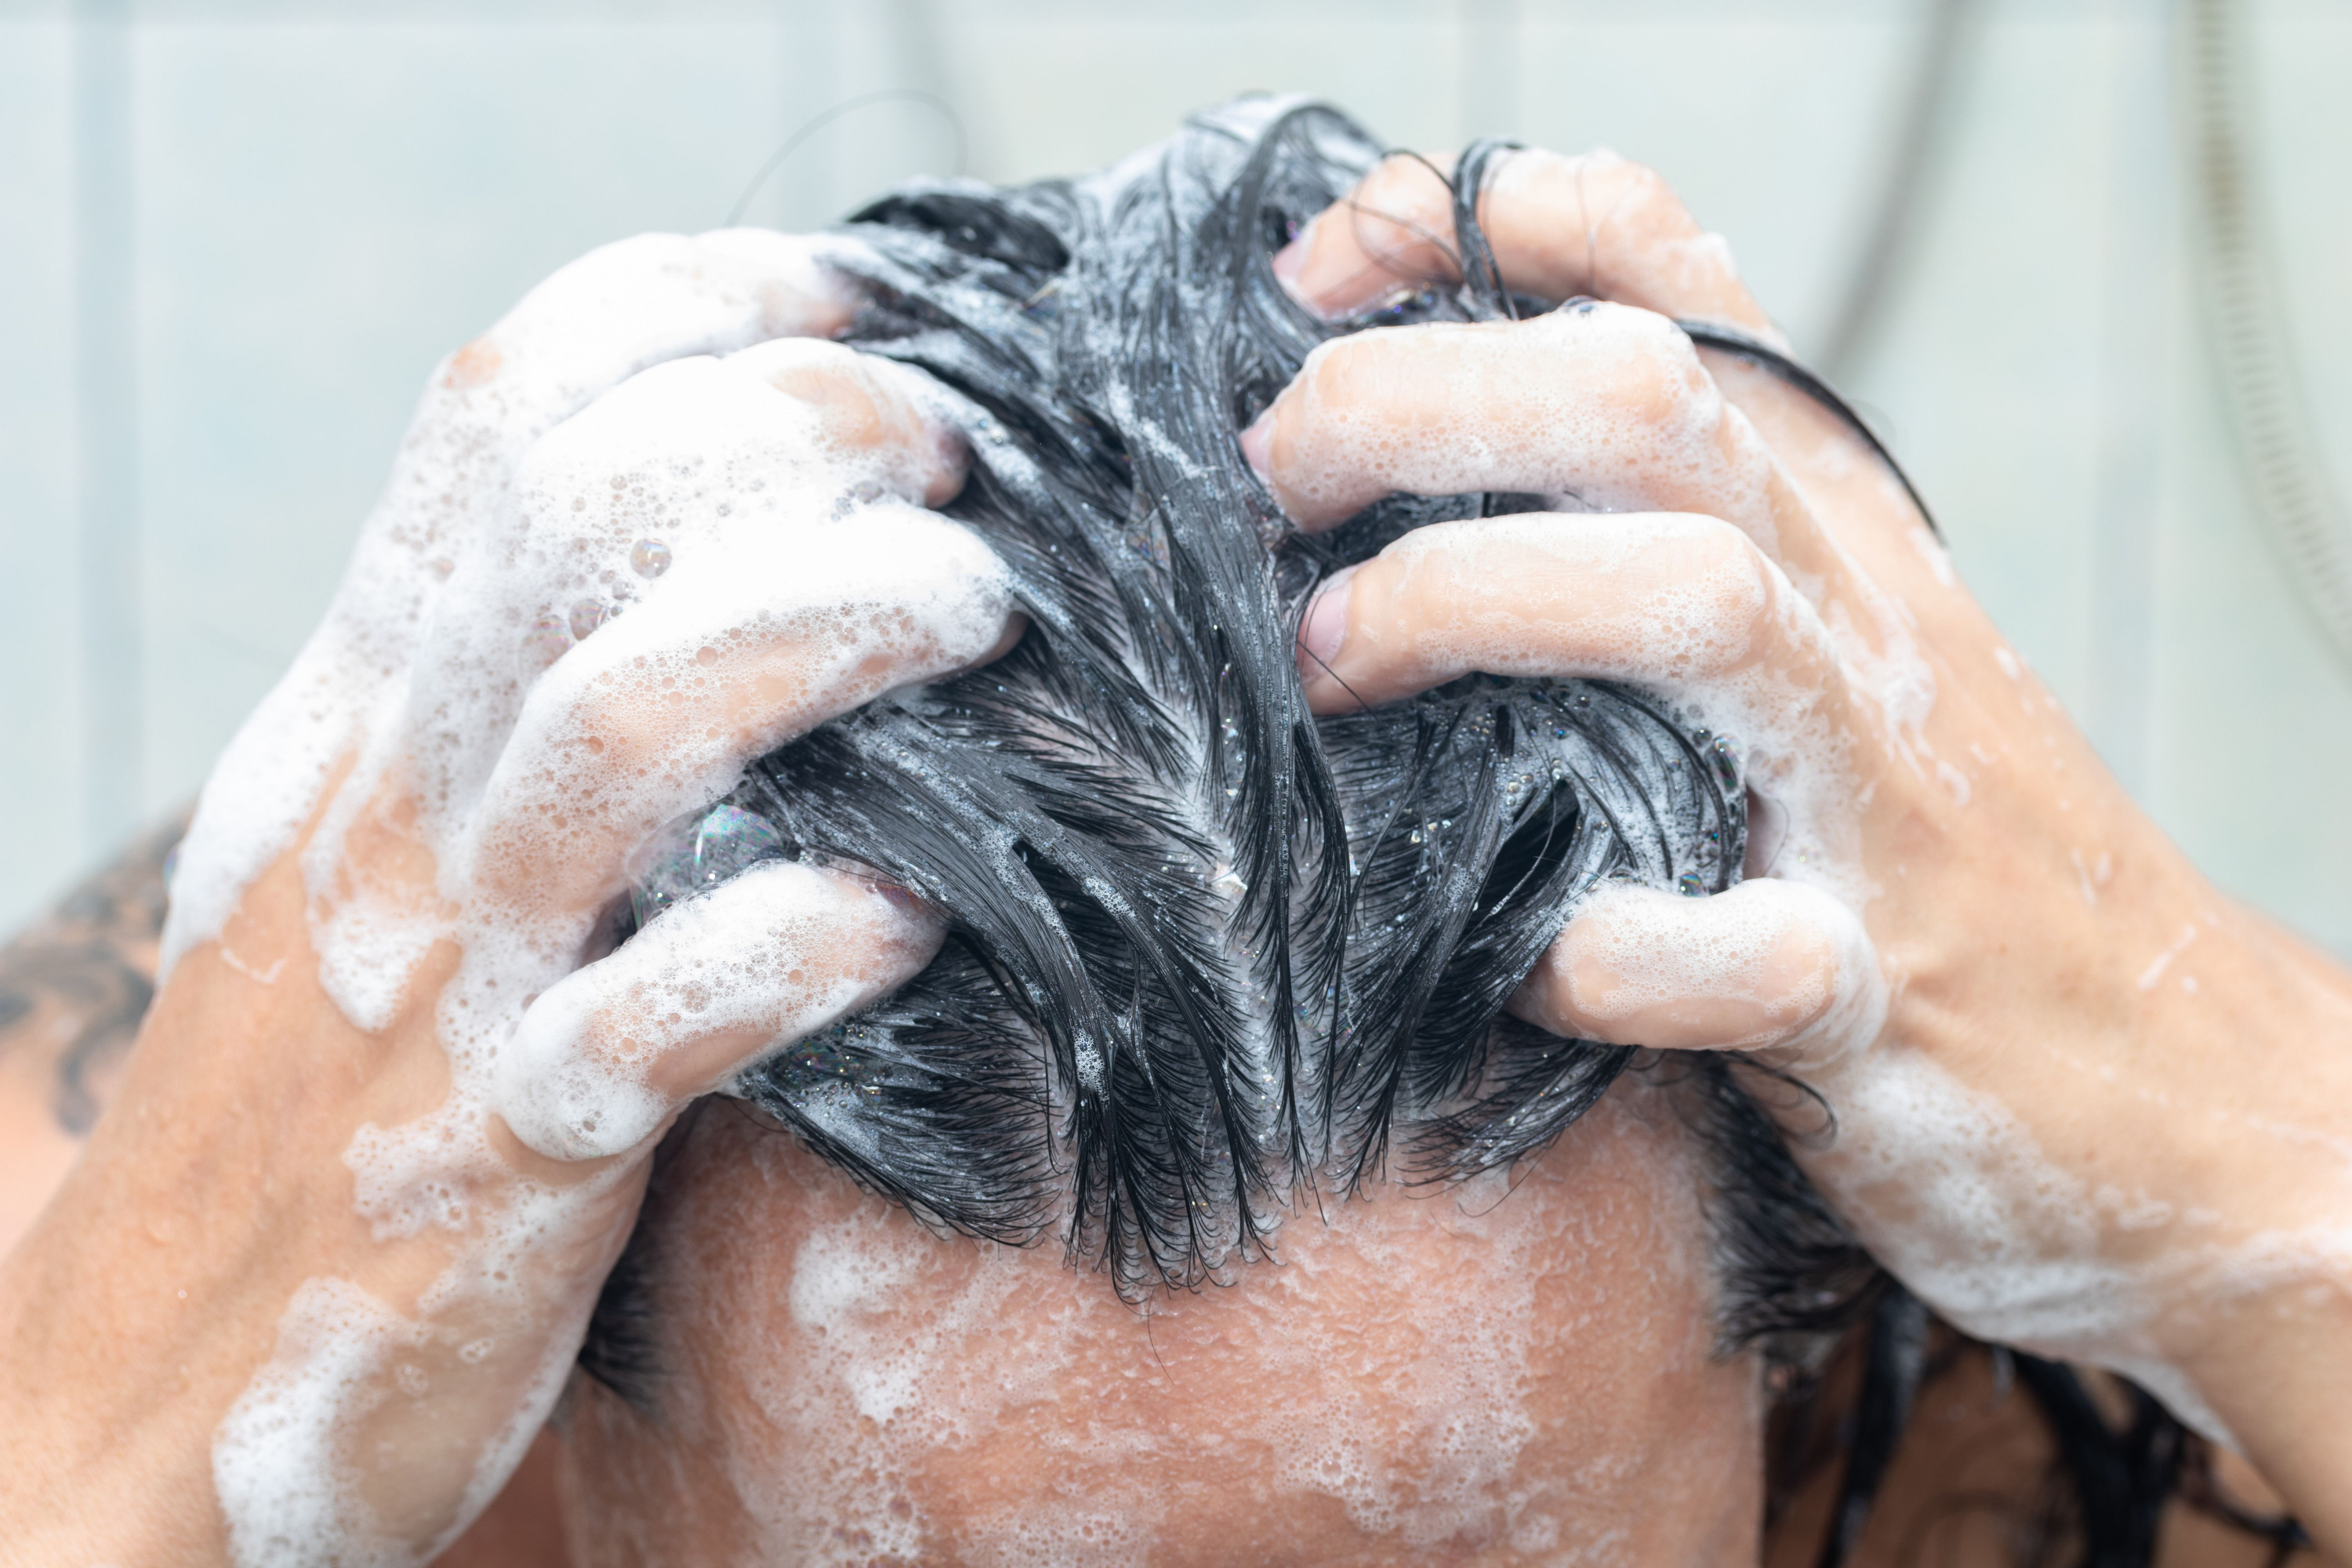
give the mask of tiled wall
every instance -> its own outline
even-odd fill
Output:
[[[1803,345],[1834,314],[1911,73],[1923,0],[1206,0],[1184,5],[1047,0],[485,1],[462,6],[242,0],[37,5],[0,0],[0,928],[15,924],[140,823],[182,801],[319,613],[428,366],[564,258],[624,233],[719,225],[770,149],[828,106],[886,87],[936,93],[960,118],[968,173],[1004,180],[1090,166],[1164,132],[1186,109],[1260,85],[1326,94],[1398,142],[1447,148],[1487,131],[1572,149],[1601,142],[1664,168],[1703,218],[1731,235],[1750,278]],[[1934,500],[1969,578],[2137,791],[2223,883],[2352,955],[2352,837],[2336,810],[2352,773],[2352,678],[2317,639],[2258,528],[2221,424],[2184,255],[2171,47],[2159,0],[1983,0],[1984,25],[1957,85],[1945,159],[1881,333],[1849,377]],[[2307,390],[2343,489],[2352,484],[2352,11],[2331,0],[2255,5],[2266,183]],[[930,110],[898,100],[821,130],[753,199],[756,221],[814,224],[898,175],[952,165],[957,135]]]

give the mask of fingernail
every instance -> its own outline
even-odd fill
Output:
[[[1275,405],[1271,405],[1240,436],[1239,444],[1245,460],[1261,479],[1270,483],[1270,448],[1275,416]]]
[[[1333,574],[1318,588],[1302,618],[1297,635],[1298,658],[1303,679],[1309,682],[1327,673],[1345,642],[1351,579],[1359,568],[1352,564]]]
[[[877,879],[869,884],[885,900],[903,912],[921,915],[929,913],[929,907],[920,896],[901,885],[886,880]]]

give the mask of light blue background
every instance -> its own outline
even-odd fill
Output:
[[[1494,131],[1570,150],[1601,143],[1657,165],[1736,247],[1748,275],[1802,346],[1824,331],[1843,290],[1914,63],[1919,0],[1210,1],[1181,6],[1015,0],[397,4],[166,0],[134,6],[112,67],[68,6],[0,0],[0,929],[26,917],[139,825],[181,803],[319,614],[429,366],[566,258],[639,229],[716,226],[772,148],[828,105],[879,87],[920,87],[952,103],[970,138],[969,173],[1003,181],[1089,167],[1167,132],[1184,111],[1251,86],[1304,89],[1334,99],[1395,142],[1445,149]],[[2188,277],[2168,10],[2156,0],[1987,0],[1988,25],[1960,83],[1947,160],[1874,350],[1849,379],[1931,497],[1967,577],[2144,801],[2221,882],[2352,956],[2352,837],[2338,814],[2352,775],[2352,681],[2315,634],[2258,526],[2222,426]],[[2340,486],[2352,486],[2352,8],[2325,0],[2254,5],[2266,195],[2299,336],[2300,368]],[[764,191],[751,216],[788,226],[823,222],[892,179],[949,163],[953,140],[924,109],[868,110],[818,133]],[[82,453],[132,481],[118,528],[136,571],[86,567]],[[120,160],[123,226],[75,201],[110,156]],[[76,310],[128,310],[122,350],[91,357]],[[125,111],[76,90],[113,80]]]

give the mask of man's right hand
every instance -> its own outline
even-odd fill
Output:
[[[757,755],[886,690],[984,661],[1019,632],[1003,571],[976,536],[929,510],[958,490],[967,459],[957,407],[915,373],[827,342],[857,305],[816,242],[739,231],[625,241],[563,269],[436,374],[327,620],[226,754],[207,787],[176,871],[163,984],[113,1101],[61,1193],[0,1273],[0,1396],[17,1415],[0,1440],[10,1562],[424,1562],[493,1498],[562,1388],[590,1308],[633,1220],[653,1146],[679,1107],[749,1061],[903,983],[936,952],[940,925],[907,894],[817,867],[775,859],[660,913],[615,952],[606,918],[664,827],[710,805]]]

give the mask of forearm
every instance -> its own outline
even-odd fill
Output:
[[[165,897],[163,865],[186,827],[184,811],[145,836],[60,901],[50,913],[0,948],[0,1258],[28,1230],[67,1173],[111,1091],[149,1003]]]
[[[143,1562],[222,1562],[227,1546],[213,1492],[212,1438],[224,1415],[269,1353],[287,1301],[310,1268],[333,1271],[327,1234],[351,1223],[349,1179],[302,1084],[355,1069],[368,1042],[322,1036],[315,989],[279,971],[287,984],[260,985],[206,947],[188,955],[152,1011],[111,1104],[73,1173],[0,1272],[0,1367],[13,1408],[44,1411],[43,1421],[13,1426],[0,1440],[17,1517],[64,1552]],[[301,931],[299,884],[289,865],[255,889],[237,924],[259,950]]]
[[[2333,1561],[2352,1562],[2352,1002],[2345,973],[2252,918],[2240,917],[2252,939],[2244,954],[2210,954],[2203,967],[2237,996],[2233,1027],[2179,1047],[2226,1058],[2249,1083],[2241,1100],[2223,1100],[2178,1121],[2184,1132],[2203,1130],[2184,1158],[2203,1161],[2228,1237],[2212,1244],[2194,1300],[2172,1333],[2174,1360],[2239,1447]]]
[[[2129,803],[2028,669],[2001,680],[2044,732],[2039,752],[2005,764],[2046,770],[2066,808],[2053,816],[2023,812],[1990,838],[2005,862],[1976,884],[1990,902],[1929,929],[1952,945],[1917,945],[1888,955],[1906,976],[1905,1034],[1943,1062],[1965,1064],[1976,1052],[2032,1052],[2051,1102],[2084,1108],[2043,1127],[2044,1152],[2065,1169],[2099,1173],[2086,1187],[2148,1228],[2108,1236],[2109,1252],[2192,1258],[2166,1265],[2188,1301],[2163,1333],[2162,1353],[2322,1544],[2341,1561],[2352,1555],[2352,973],[2279,925],[2221,895]],[[1710,354],[1710,367],[1846,548],[1927,624],[1931,646],[1996,650],[2002,645],[1870,452],[1814,401],[1747,364]],[[2054,985],[1986,988],[1986,975],[2025,967],[2063,975]],[[1945,672],[1937,700],[1985,700],[1963,669]],[[2031,795],[1983,788],[1969,810],[1997,810]],[[2059,957],[1995,952],[2024,933]],[[2107,1143],[2119,1122],[2134,1130],[2121,1146]],[[2032,906],[2044,912],[2026,922],[2010,911]]]
[[[299,872],[289,854],[249,889],[227,936],[271,981],[225,961],[219,943],[187,953],[157,999],[114,1099],[74,1173],[0,1273],[0,1407],[42,1414],[0,1430],[0,1458],[15,1533],[35,1562],[225,1563],[230,1548],[215,1473],[224,1421],[283,1345],[289,1306],[307,1286],[331,1281],[422,1325],[432,1321],[423,1304],[451,1274],[463,1237],[434,1226],[410,1237],[381,1237],[355,1203],[355,1175],[343,1156],[359,1125],[399,1126],[446,1094],[437,1048],[398,1055],[404,1023],[379,1037],[354,1028],[317,985]],[[417,1332],[393,1365],[353,1369],[376,1393],[352,1399],[321,1439],[342,1454],[381,1457],[352,1469],[369,1516],[391,1541],[428,1542],[446,1535],[484,1450],[542,1369],[546,1347],[583,1308],[606,1259],[563,1259],[519,1288],[513,1307]],[[479,1214],[496,1208],[516,1183],[460,1174],[454,1195]],[[613,1213],[589,1231],[602,1244],[624,1231],[637,1187],[624,1181],[597,1199]],[[538,1178],[564,1173],[517,1157]],[[298,1473],[309,1455],[279,1456]]]

